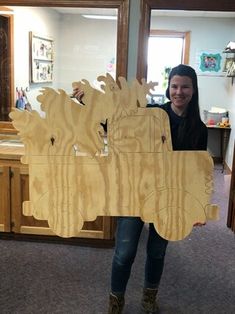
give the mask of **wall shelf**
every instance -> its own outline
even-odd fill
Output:
[[[232,85],[233,85],[235,74],[235,49],[226,49],[222,52],[226,54],[225,63],[224,62],[224,67],[223,71],[226,72],[226,77],[232,78]]]

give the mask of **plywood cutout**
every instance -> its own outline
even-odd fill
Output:
[[[190,233],[194,224],[198,222],[204,223],[208,219],[218,219],[218,207],[209,203],[213,185],[213,161],[207,151],[172,151],[172,146],[168,116],[164,110],[157,108],[146,108],[146,95],[155,84],[134,80],[130,85],[121,76],[116,83],[109,74],[97,78],[103,83],[101,91],[95,89],[85,80],[73,83],[73,87],[80,87],[85,93],[83,99],[84,105],[79,104],[62,90],[57,91],[51,88],[44,88],[37,98],[46,116],[41,117],[37,111],[28,112],[15,109],[9,114],[25,146],[25,155],[21,158],[22,163],[29,165],[29,180],[30,192],[29,201],[23,202],[23,213],[41,220],[47,220],[50,227],[59,237],[72,237],[78,235],[85,221],[93,221],[98,216],[139,216],[144,222],[153,223],[159,234],[169,240],[181,240]],[[107,122],[108,128],[106,135],[101,123]]]

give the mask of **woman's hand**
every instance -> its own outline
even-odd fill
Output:
[[[84,95],[84,91],[80,89],[77,87],[73,89],[73,92],[71,98],[76,98],[80,103],[84,105],[83,101],[82,103],[82,98]]]

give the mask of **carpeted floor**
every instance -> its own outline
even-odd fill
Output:
[[[71,245],[5,240],[0,240],[0,314],[54,314],[106,314],[109,290],[111,264],[113,249],[105,249],[82,247]],[[166,258],[166,262],[159,293],[160,313],[167,314],[235,314],[235,236],[226,225],[230,176],[222,174],[218,164],[215,168],[215,191],[213,197],[213,202],[219,204],[221,208],[221,217],[219,221],[208,222],[206,226],[194,228],[193,232],[184,240],[169,243]],[[126,303],[124,314],[140,314],[139,303],[142,288],[147,230],[147,224],[142,234],[136,259],[133,268],[126,295]]]

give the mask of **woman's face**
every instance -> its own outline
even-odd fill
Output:
[[[176,114],[181,115],[185,112],[194,92],[191,78],[187,76],[183,76],[175,75],[171,78],[170,82],[169,91],[170,98],[172,105],[172,109]]]

